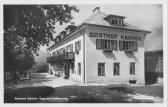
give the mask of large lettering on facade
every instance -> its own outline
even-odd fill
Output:
[[[90,32],[89,35],[91,37],[102,39],[113,39],[117,40],[115,39],[126,40],[130,40],[137,41],[141,41],[141,37],[130,36],[124,35],[113,34],[107,33],[100,33],[94,32]]]

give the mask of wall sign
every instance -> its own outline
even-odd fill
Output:
[[[102,39],[114,39],[127,40],[140,41],[141,41],[141,37],[130,36],[124,35],[111,34],[107,33],[100,33],[94,32],[90,32],[89,35],[91,37]]]

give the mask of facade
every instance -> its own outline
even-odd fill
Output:
[[[97,7],[93,10],[93,14],[88,18],[79,26],[75,26],[74,24],[70,25],[62,32],[56,37],[55,44],[48,48],[49,56],[47,59],[49,66],[50,72],[51,72],[57,75],[63,75],[68,77],[76,81],[87,83],[89,82],[112,83],[119,83],[134,82],[137,84],[145,84],[144,63],[144,40],[147,34],[151,32],[143,30],[129,24],[124,21],[125,17],[116,15],[106,15],[105,13],[101,12],[99,7]]]

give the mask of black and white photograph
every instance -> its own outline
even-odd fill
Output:
[[[164,20],[163,4],[96,4],[78,4],[64,3],[42,4],[38,4],[3,4],[3,87],[3,101],[5,104],[18,103],[83,103],[107,103],[112,104],[129,103],[156,103],[163,104],[165,96],[164,93],[164,80],[166,76],[164,68],[164,35]]]

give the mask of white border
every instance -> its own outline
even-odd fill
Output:
[[[122,106],[137,107],[147,106],[158,107],[163,107],[161,106],[167,107],[167,85],[168,81],[167,80],[168,73],[167,72],[167,58],[168,60],[167,53],[167,45],[168,47],[167,40],[167,18],[167,0],[2,0],[0,6],[0,12],[1,16],[0,23],[1,24],[0,29],[2,35],[0,37],[0,46],[1,52],[0,59],[2,59],[0,62],[1,67],[0,72],[0,77],[2,78],[0,84],[0,90],[1,88],[0,95],[0,100],[1,106],[23,106],[28,106],[26,107],[33,106],[37,106],[46,107],[47,105],[52,106],[74,106],[78,107],[79,106],[100,106],[100,107],[104,105],[105,106],[113,106],[118,107]],[[164,42],[163,43],[164,61],[164,103],[148,103],[150,104],[142,103],[130,103],[132,104],[126,103],[112,103],[98,104],[100,103],[94,104],[95,103],[84,105],[86,104],[66,104],[53,103],[47,104],[27,104],[5,104],[3,102],[3,81],[3,42],[3,4],[62,4],[60,3],[69,4],[108,4],[163,4],[163,28],[164,32],[163,33],[163,38]]]

